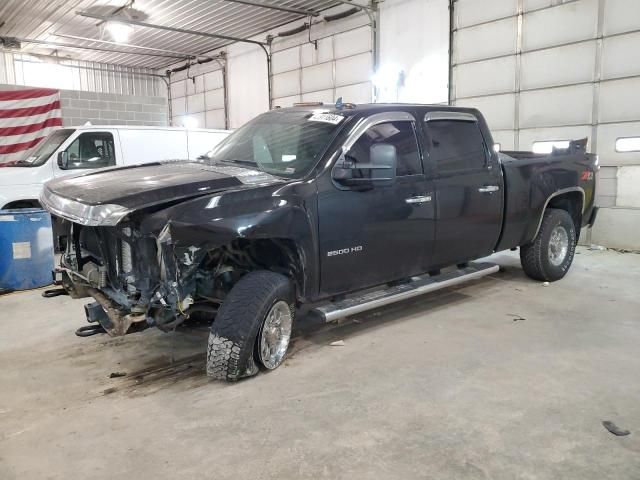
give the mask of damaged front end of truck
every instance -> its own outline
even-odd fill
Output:
[[[66,251],[62,255],[59,269],[64,287],[73,298],[91,297],[96,301],[85,307],[88,322],[98,322],[110,336],[119,336],[153,326],[169,332],[192,316],[212,321],[229,290],[247,272],[263,268],[282,273],[299,281],[300,292],[304,289],[303,259],[306,255],[301,245],[309,241],[309,221],[305,212],[295,202],[273,192],[282,182],[263,178],[258,193],[247,185],[227,195],[223,192],[180,201],[169,201],[161,205],[137,211],[126,210],[116,205],[88,207],[60,197],[46,187],[40,201],[53,213],[70,220]],[[288,231],[278,231],[285,224]]]
[[[136,327],[156,326],[166,331],[172,330],[197,310],[204,313],[214,314],[221,300],[215,297],[214,280],[198,270],[207,254],[204,249],[196,246],[176,247],[172,241],[170,223],[165,227],[157,237],[142,234],[136,225],[126,223],[112,227],[95,227],[72,223],[67,250],[61,258],[60,268],[63,286],[73,298],[93,297],[97,303],[87,306],[88,321],[98,321],[106,332],[113,336],[125,335],[135,323]],[[205,288],[210,295],[200,296],[196,290]],[[196,306],[195,297],[201,302]]]

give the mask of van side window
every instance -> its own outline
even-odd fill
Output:
[[[375,125],[366,130],[351,148],[347,154],[348,158],[356,163],[370,163],[369,153],[372,145],[383,143],[390,144],[396,147],[397,155],[397,163],[396,176],[403,176],[423,174],[421,158],[413,122],[407,121],[395,121]],[[372,170],[359,170],[364,175],[370,175]]]
[[[477,122],[454,120],[434,120],[426,122],[430,148],[430,154],[439,174],[443,174],[480,169],[484,166],[487,159],[487,151],[482,134]]]
[[[75,139],[67,149],[68,157],[68,169],[79,169],[102,168],[115,165],[115,152],[113,136],[110,132],[87,132],[80,135]]]

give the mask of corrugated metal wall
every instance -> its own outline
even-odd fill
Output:
[[[334,104],[338,97],[344,97],[344,101],[356,103],[367,103],[372,101],[373,50],[372,33],[369,19],[365,13],[361,13],[333,22],[320,22],[311,26],[311,32],[307,31],[288,37],[276,38],[272,45],[272,72],[273,106],[288,107],[298,102],[319,101],[330,104]],[[300,22],[283,27],[282,31],[297,27]],[[335,14],[344,11],[344,7],[326,12]]]
[[[286,107],[301,101],[322,101],[333,104],[338,96],[343,96],[345,101],[360,103],[370,102],[372,98],[372,85],[370,79],[373,73],[372,34],[369,17],[363,12],[331,22],[316,20],[311,29],[285,37],[277,37],[277,33],[295,29],[309,19],[295,21],[253,38],[262,41],[270,34],[276,36],[271,46],[272,58],[272,102],[274,106]],[[236,43],[223,48],[226,53],[227,81],[226,102],[220,65],[215,62],[193,66],[189,70],[176,73],[171,78],[172,124],[180,125],[190,121],[201,127],[214,128],[224,127],[224,121],[228,118],[228,128],[236,128],[269,108],[267,63],[265,54],[260,47],[250,44]],[[324,11],[322,15],[331,15],[347,11],[348,7],[340,6]],[[173,66],[181,66],[181,61]]]
[[[608,246],[633,249],[640,249],[640,147],[618,148],[619,140],[640,140],[640,6],[640,0],[460,0],[456,0],[454,10],[453,79],[451,98],[456,105],[477,107],[484,113],[493,132],[493,138],[504,149],[550,149],[553,143],[589,137],[589,150],[599,154],[601,169],[598,176],[596,202],[601,208],[590,241]]]
[[[171,86],[172,126],[193,126],[201,128],[207,128],[222,129],[226,128],[224,77],[222,69],[216,61],[208,64],[196,66],[188,71],[179,72],[171,76]]]
[[[149,69],[125,67],[94,62],[71,60],[60,60],[56,63],[46,62],[40,57],[18,53],[0,52],[0,84],[8,84],[30,86],[43,86],[71,90],[146,96],[167,96],[167,89],[163,79],[149,75],[155,73]],[[59,74],[55,79],[50,78],[53,71]],[[38,74],[41,69],[43,74]]]

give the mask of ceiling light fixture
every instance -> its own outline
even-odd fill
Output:
[[[129,24],[111,20],[109,20],[105,26],[106,29],[110,34],[114,41],[121,43],[126,43],[130,36],[133,31],[133,26]]]

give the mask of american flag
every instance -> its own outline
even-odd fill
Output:
[[[7,91],[0,91],[0,163],[12,162],[23,157],[26,151],[34,147],[55,128],[62,125],[59,90],[39,88]]]

